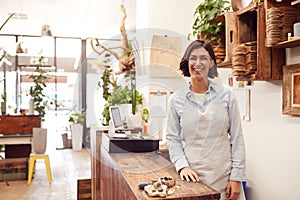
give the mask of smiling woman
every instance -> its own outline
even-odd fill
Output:
[[[229,199],[240,200],[245,199],[244,196],[241,183],[246,179],[245,172],[245,153],[241,122],[237,100],[229,86],[223,84],[219,78],[213,49],[210,43],[202,40],[194,40],[187,48],[180,64],[180,68],[184,75],[190,77],[190,83],[185,87],[176,91],[169,99],[169,111],[166,137],[168,141],[168,146],[170,158],[183,181],[199,182],[200,180],[221,193],[221,199]]]

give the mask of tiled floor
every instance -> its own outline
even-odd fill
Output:
[[[27,181],[8,181],[9,186],[4,182],[0,182],[0,199],[23,200],[73,200],[77,199],[77,179],[90,178],[90,172],[91,166],[89,149],[84,149],[84,148],[80,151],[73,151],[72,149],[54,150],[50,151],[49,153],[52,176],[53,181],[51,185],[48,183],[45,166],[44,162],[41,160],[36,162],[36,167],[34,177],[30,186],[27,186]]]

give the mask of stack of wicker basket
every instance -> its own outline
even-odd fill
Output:
[[[233,74],[235,76],[239,76],[250,75],[255,73],[257,68],[257,43],[256,41],[254,42],[250,42],[242,44],[239,44],[233,48],[233,58],[232,56]]]
[[[275,45],[280,42],[285,41],[288,39],[288,33],[292,33],[293,31],[293,25],[296,21],[296,10],[294,7],[288,6],[283,6],[279,7],[272,7],[268,9],[267,10],[266,31],[266,46],[271,47],[269,46]]]

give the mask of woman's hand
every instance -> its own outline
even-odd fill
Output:
[[[236,181],[230,180],[228,183],[226,191],[226,200],[237,200],[239,196],[241,188],[241,183],[240,181]]]
[[[195,182],[199,182],[200,180],[198,174],[190,168],[189,167],[185,167],[181,169],[180,172],[180,176],[182,180],[186,180],[188,182],[190,181]]]

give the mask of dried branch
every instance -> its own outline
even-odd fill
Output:
[[[119,65],[120,71],[115,74],[118,74],[123,73],[132,69],[135,67],[135,58],[133,53],[132,53],[130,48],[126,30],[125,25],[125,21],[127,17],[126,11],[124,6],[122,3],[120,6],[122,14],[121,24],[120,26],[120,30],[122,37],[122,45],[120,46],[112,47],[110,48],[106,47],[100,43],[98,39],[94,38],[91,38],[91,44],[92,48],[96,53],[100,55],[106,52],[110,53],[112,55],[119,61]],[[116,51],[113,50],[115,49],[122,49],[124,52],[120,54]],[[97,50],[96,46],[99,46],[104,49],[101,51]],[[96,44],[93,43],[96,42]]]
[[[116,73],[117,74],[123,73],[124,72],[129,71],[135,67],[135,58],[133,53],[131,52],[128,54],[124,54],[119,60],[119,67],[121,71]]]
[[[129,44],[126,31],[125,25],[125,21],[127,17],[126,11],[124,6],[122,3],[120,6],[121,8],[122,16],[120,28],[120,31],[123,38],[123,46],[127,49],[127,53],[129,50]]]
[[[97,38],[93,38],[92,40],[91,38],[91,44],[92,48],[96,53],[100,55],[107,51],[108,52],[114,56],[118,61],[119,59],[119,55],[114,51],[110,49],[112,48],[108,48],[101,44]],[[105,50],[102,51],[98,51],[95,47],[95,46],[99,46]],[[93,41],[95,40],[96,41],[96,45],[94,45]]]

